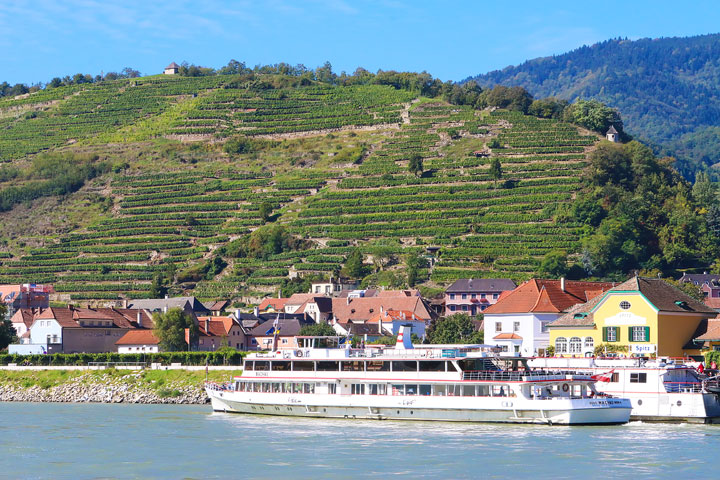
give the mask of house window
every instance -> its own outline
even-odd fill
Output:
[[[467,299],[467,294],[463,293],[461,296],[461,297],[463,300]]]
[[[468,305],[462,305],[462,310],[464,311],[468,311]]]
[[[503,345],[501,348],[502,352],[508,352],[508,345]]]
[[[634,373],[630,373],[630,383],[646,383],[647,381],[647,373],[643,373],[635,372]]]
[[[451,300],[454,300],[455,298],[455,294],[450,294],[449,296]]]
[[[567,353],[567,339],[564,337],[558,337],[555,342],[555,352],[559,354],[566,353]]]
[[[285,338],[282,339],[282,344],[287,344],[287,339]]]
[[[620,308],[624,310],[627,310],[631,308],[631,306],[630,302],[626,301],[621,301],[620,304]]]
[[[485,311],[484,310],[488,307],[485,305],[481,305],[481,310]]]
[[[513,323],[513,332],[519,332],[520,328],[520,322],[516,322],[518,321],[514,322]]]
[[[199,344],[202,345],[204,344],[204,339],[199,339]]]
[[[480,294],[480,298],[483,299],[487,298],[486,297],[486,295],[487,294],[484,293]]]
[[[452,310],[453,312],[456,311],[456,306],[454,305],[450,305],[449,307],[451,312]]]
[[[495,332],[501,332],[502,330],[502,322],[496,322],[495,325]]]
[[[492,298],[494,299],[498,299],[499,295],[500,294],[495,293],[493,295],[492,293]]]
[[[629,336],[632,342],[645,342],[649,341],[649,327],[639,326],[631,326],[630,329],[630,334]]]
[[[593,349],[594,347],[594,339],[591,337],[586,337],[584,341],[584,346],[585,350]]]
[[[603,341],[610,342],[615,342],[619,341],[618,327],[603,327]]]
[[[580,338],[578,337],[571,337],[569,343],[569,353],[574,354],[581,353],[582,349],[582,342]]]
[[[471,299],[476,299],[477,295],[473,293],[472,295],[471,293]]]

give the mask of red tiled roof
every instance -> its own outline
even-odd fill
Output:
[[[397,296],[393,297],[332,298],[332,313],[339,322],[358,321],[366,321],[380,313],[381,309],[386,310],[409,311],[421,320],[426,321],[431,320],[433,316],[429,308],[419,296]]]
[[[135,329],[127,332],[119,339],[114,343],[117,345],[155,345],[159,344],[159,339],[156,337],[151,329]]]
[[[492,338],[495,340],[512,339],[517,339],[522,340],[522,337],[514,333],[502,333]]]
[[[258,308],[261,312],[267,310],[268,307],[272,307],[276,311],[282,311],[285,305],[289,298],[265,298],[261,303]]]
[[[577,304],[586,302],[601,293],[613,287],[613,283],[598,282],[565,281],[565,289],[561,289],[561,280],[531,279],[518,287],[510,293],[502,294],[496,303],[485,310],[484,314],[523,313],[535,312],[542,313],[560,313]]]
[[[31,309],[26,308],[22,308],[17,310],[11,318],[11,323],[22,323],[28,328],[31,326],[34,320],[34,316],[35,312]]]
[[[0,301],[5,302],[7,296],[13,293],[19,293],[21,289],[21,285],[0,285]]]
[[[384,322],[390,322],[398,320],[405,321],[423,321],[414,315],[412,311],[406,310],[387,310],[372,317],[368,319],[366,323],[377,323],[381,320]]]
[[[239,326],[233,318],[225,316],[216,316],[212,317],[198,317],[200,335],[221,337],[229,334],[232,327],[235,325]],[[207,320],[208,328],[206,332],[205,326]]]
[[[718,310],[720,310],[720,297],[706,297],[704,300],[705,305],[706,305],[711,308]]]

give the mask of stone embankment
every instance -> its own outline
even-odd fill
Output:
[[[180,381],[149,380],[143,378],[141,373],[132,373],[120,376],[104,374],[84,373],[53,385],[41,382],[34,384],[27,380],[19,382],[0,382],[0,402],[83,402],[112,403],[163,404],[203,404],[209,401],[203,387],[202,382],[191,383]]]

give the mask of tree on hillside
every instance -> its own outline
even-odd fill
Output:
[[[483,332],[476,329],[475,325],[467,314],[457,314],[434,320],[426,332],[426,338],[425,343],[438,344],[482,344],[484,340]]]
[[[357,279],[363,278],[366,272],[366,268],[364,264],[364,256],[359,248],[355,248],[348,256],[342,269],[343,274],[350,278]]]
[[[273,210],[272,205],[268,202],[262,202],[259,208],[259,213],[261,217],[264,222],[268,222],[270,219],[272,215]]]
[[[421,176],[423,172],[423,157],[419,154],[415,154],[410,157],[408,166],[408,170],[416,176]]]
[[[318,323],[316,324],[303,326],[299,331],[299,335],[304,336],[337,336],[338,334],[329,324],[323,323]]]
[[[188,349],[188,345],[185,339],[185,330],[187,327],[190,331],[190,343],[193,344],[197,337],[198,332],[198,328],[193,319],[190,315],[179,308],[173,308],[164,313],[155,313],[153,316],[154,328],[153,332],[160,341],[160,348],[165,351],[183,351]]]
[[[544,256],[539,268],[539,274],[552,278],[558,278],[566,276],[569,269],[567,254],[565,251],[556,250],[552,250]]]
[[[623,123],[618,111],[605,105],[597,100],[579,100],[565,109],[564,116],[565,121],[576,124],[604,135],[611,126],[614,126],[623,137]]]
[[[166,294],[168,290],[166,284],[166,279],[164,275],[160,272],[156,272],[153,276],[151,285],[149,293],[150,298],[163,298]]]
[[[490,164],[489,171],[490,176],[494,180],[495,186],[497,186],[497,182],[502,176],[502,169],[500,161],[498,157],[493,157]]]
[[[427,266],[427,260],[423,257],[417,252],[412,252],[406,256],[405,262],[407,271],[408,287],[414,287],[418,282],[421,269]]]

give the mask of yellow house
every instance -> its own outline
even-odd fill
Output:
[[[689,296],[661,279],[634,277],[586,303],[574,307],[548,326],[550,334],[550,344],[554,346],[556,356],[591,356],[597,346],[604,345],[611,349],[618,347],[629,355],[651,355],[677,357],[697,352],[684,350],[685,345],[692,341],[701,322],[717,315],[716,311]]]

